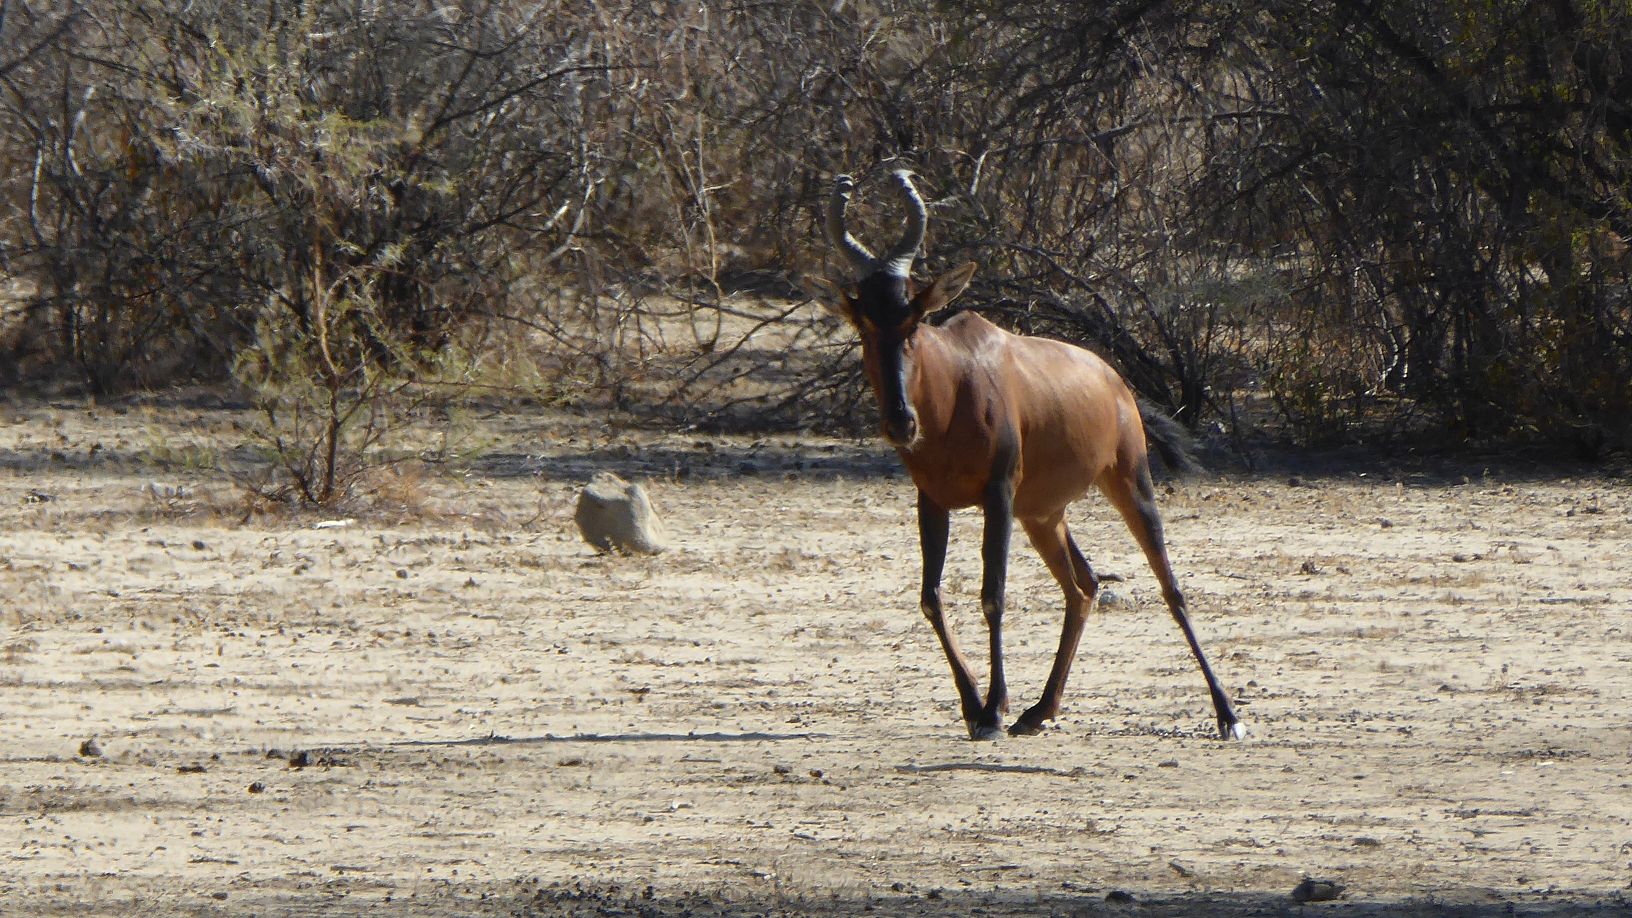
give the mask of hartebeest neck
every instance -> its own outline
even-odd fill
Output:
[[[908,385],[909,399],[920,417],[920,433],[938,432],[946,429],[961,375],[957,350],[948,331],[940,327],[921,323],[912,337],[912,360],[909,368]]]

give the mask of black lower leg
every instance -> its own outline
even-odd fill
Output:
[[[1175,592],[1168,600],[1169,608],[1202,672],[1211,696],[1221,737],[1228,739],[1244,737],[1244,730],[1224,689],[1211,668],[1189,621],[1183,597]]]
[[[1139,538],[1155,573],[1161,583],[1165,600],[1204,676],[1215,710],[1220,735],[1225,738],[1241,738],[1245,732],[1222,686],[1209,664],[1188,618],[1186,603],[1178,587],[1166,553],[1163,525],[1156,507],[1154,489],[1147,467],[1141,471],[1136,488],[1136,505],[1138,516],[1142,519],[1144,532]]]
[[[921,592],[921,610],[935,631],[950,666],[959,696],[962,716],[966,724],[972,731],[982,712],[983,706],[977,686],[956,640],[945,621],[940,584],[942,579],[949,534],[949,513],[921,492],[918,497],[918,517],[923,569]]]
[[[984,507],[984,528],[982,548],[983,580],[981,593],[982,609],[988,626],[990,650],[990,677],[985,704],[977,729],[972,731],[973,738],[988,738],[1002,735],[1002,719],[1008,708],[1008,700],[1002,653],[1002,624],[1005,596],[1006,567],[1013,524],[1013,489],[1012,468],[1003,475],[995,478],[989,485]]]

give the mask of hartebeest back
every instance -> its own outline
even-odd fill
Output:
[[[1097,355],[1064,342],[1012,334],[967,311],[936,327],[923,319],[958,297],[975,273],[974,263],[963,265],[920,287],[909,274],[927,224],[927,209],[906,170],[892,174],[907,209],[908,225],[903,239],[878,258],[846,229],[846,209],[855,184],[849,176],[836,177],[826,222],[830,239],[854,267],[858,280],[838,285],[834,310],[851,323],[861,338],[864,368],[877,398],[885,438],[894,446],[915,483],[923,567],[921,604],[950,662],[971,739],[1000,737],[1008,702],[1002,659],[1002,624],[1007,557],[1013,520],[1019,522],[1065,594],[1066,610],[1061,639],[1042,698],[1008,729],[1014,735],[1032,735],[1056,715],[1086,620],[1098,597],[1098,580],[1066,528],[1065,508],[1096,486],[1122,514],[1160,583],[1164,597],[1206,679],[1222,737],[1240,738],[1246,733],[1195,637],[1168,559],[1154,494],[1139,403],[1121,377]],[[990,638],[990,683],[984,699],[944,617],[941,587],[951,510],[978,506],[984,511],[982,606]]]

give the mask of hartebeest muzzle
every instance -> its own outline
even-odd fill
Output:
[[[882,432],[886,440],[893,446],[909,449],[918,439],[919,430],[917,414],[911,406],[904,401],[900,401],[885,411],[882,426]]]
[[[870,345],[876,352],[873,359],[877,361],[877,382],[875,386],[881,417],[881,433],[891,445],[907,449],[917,440],[919,433],[918,415],[911,403],[908,385],[909,367],[905,358],[903,343],[887,344],[873,341]]]

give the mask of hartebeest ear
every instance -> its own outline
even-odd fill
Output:
[[[970,262],[944,273],[916,295],[912,302],[913,309],[920,318],[941,309],[950,303],[967,287],[977,267],[976,263]]]
[[[849,304],[853,297],[842,283],[822,276],[808,274],[803,277],[802,286],[805,292],[828,312],[841,319],[851,320],[851,312]]]

